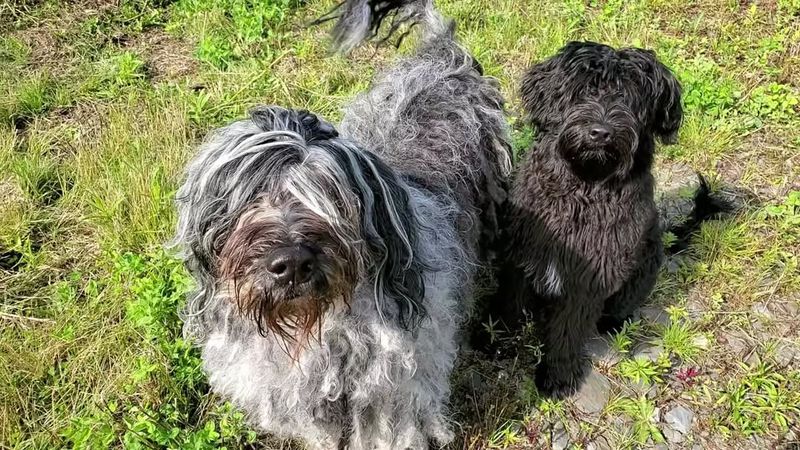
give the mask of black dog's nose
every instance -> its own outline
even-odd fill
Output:
[[[589,135],[593,142],[603,144],[610,142],[612,134],[611,129],[605,126],[600,125],[596,125],[591,128]]]
[[[296,246],[282,248],[272,252],[265,263],[268,271],[278,284],[287,285],[292,283],[296,286],[309,281],[316,269],[316,260],[315,256],[310,249],[302,245],[294,245]]]

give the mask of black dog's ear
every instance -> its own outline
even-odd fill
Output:
[[[571,86],[570,82],[575,68],[570,66],[578,53],[589,44],[582,42],[569,42],[553,56],[531,67],[522,79],[520,90],[522,104],[527,116],[528,121],[539,129],[546,129],[561,122],[562,113],[566,110],[574,95],[570,92]]]
[[[552,101],[551,90],[551,73],[555,67],[551,59],[532,66],[523,77],[520,90],[523,109],[526,113],[528,120],[534,125],[540,128],[548,122],[548,117],[552,112],[550,106]]]
[[[656,104],[656,113],[654,123],[654,131],[664,144],[675,144],[677,141],[678,132],[683,120],[683,113],[681,97],[682,93],[681,85],[670,69],[665,66],[656,59],[656,74],[660,82],[660,94]]]
[[[670,69],[660,62],[652,50],[636,49],[628,49],[627,53],[631,59],[637,62],[646,78],[643,82],[653,109],[649,114],[649,122],[655,135],[665,144],[673,144],[677,142],[677,135],[683,119],[683,112],[681,99],[682,93],[681,85]]]

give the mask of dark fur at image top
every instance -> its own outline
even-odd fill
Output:
[[[425,35],[416,53],[377,77],[373,86],[350,103],[338,128],[309,112],[270,106],[256,107],[247,118],[213,132],[190,165],[178,195],[179,221],[176,242],[197,285],[183,312],[186,336],[201,346],[203,363],[213,390],[243,410],[255,428],[282,438],[297,438],[311,449],[426,449],[431,441],[442,446],[454,438],[446,408],[457,347],[456,336],[470,312],[478,267],[487,265],[487,247],[498,233],[498,207],[505,199],[505,184],[510,171],[510,148],[502,98],[495,82],[482,76],[474,59],[454,41],[453,27],[425,1],[394,2],[387,10],[382,2],[348,1],[337,10],[336,43],[347,50],[367,38],[396,7],[396,21],[411,18],[420,22]]]
[[[522,100],[530,121],[538,130],[537,140],[518,167],[505,214],[507,244],[502,255],[506,262],[500,272],[501,291],[490,307],[491,313],[513,328],[530,313],[543,346],[543,360],[536,370],[536,386],[544,394],[561,397],[577,390],[589,366],[583,346],[598,328],[601,333],[616,329],[647,299],[655,284],[663,257],[662,236],[654,196],[654,180],[651,172],[656,138],[666,143],[674,142],[682,120],[681,87],[671,72],[657,60],[653,52],[640,49],[616,50],[608,46],[589,42],[571,42],[551,58],[531,68],[522,81]],[[692,233],[700,222],[721,212],[725,205],[713,199],[704,180],[696,195],[693,228],[683,227],[680,234]]]

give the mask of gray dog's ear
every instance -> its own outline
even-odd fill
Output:
[[[384,302],[395,302],[400,323],[409,330],[415,328],[427,315],[424,305],[425,285],[422,276],[424,267],[422,261],[414,255],[419,238],[417,232],[419,226],[404,181],[383,161],[373,153],[352,147],[323,144],[342,167],[347,167],[346,174],[349,184],[361,205],[362,236],[373,258],[370,276],[376,293],[376,300],[381,308]]]
[[[649,122],[655,135],[665,144],[673,144],[677,142],[677,135],[683,119],[683,113],[681,100],[682,92],[681,85],[670,69],[660,62],[652,50],[634,49],[623,50],[629,59],[637,64],[645,78],[642,83],[646,91],[646,99],[654,110],[648,112]]]

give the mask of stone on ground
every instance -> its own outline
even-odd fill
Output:
[[[574,402],[580,411],[589,414],[599,414],[603,409],[608,401],[610,393],[610,384],[608,379],[603,375],[593,370],[587,377],[582,386],[574,398]]]
[[[681,405],[680,405],[673,408],[666,413],[664,417],[665,423],[671,428],[681,434],[687,434],[691,428],[694,413],[689,409]]]

